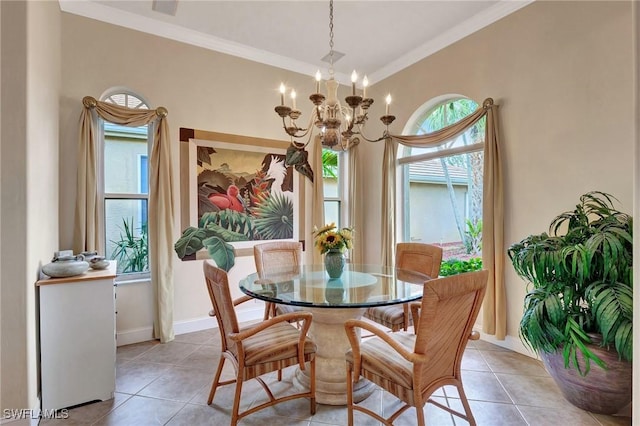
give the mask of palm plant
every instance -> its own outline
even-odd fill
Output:
[[[251,210],[255,218],[253,222],[255,230],[260,236],[260,239],[266,240],[269,239],[283,239],[292,238],[293,234],[293,202],[282,193],[273,192],[267,197],[261,199],[259,204]]]
[[[147,271],[149,269],[148,256],[148,240],[147,223],[141,224],[139,235],[135,235],[133,227],[133,218],[129,221],[123,217],[123,226],[120,233],[120,239],[116,241],[110,240],[116,246],[111,257],[118,261],[118,266],[119,272],[127,273]]]
[[[587,374],[592,360],[605,369],[604,362],[589,349],[593,334],[600,334],[602,338],[601,347],[614,346],[620,358],[631,361],[632,354],[632,217],[615,209],[613,205],[615,198],[608,194],[595,191],[582,195],[579,203],[574,210],[560,214],[551,223],[548,234],[532,235],[512,245],[507,252],[517,273],[532,284],[525,298],[525,309],[520,325],[520,337],[532,350],[553,354],[561,349],[564,358],[565,368],[573,364],[581,374]],[[578,352],[582,353],[585,363],[584,371],[578,362]]]

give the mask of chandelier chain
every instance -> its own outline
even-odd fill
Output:
[[[330,64],[329,72],[332,77],[334,74],[334,68],[333,64],[334,60],[334,43],[333,39],[334,35],[333,28],[333,0],[330,0],[329,27],[329,42],[330,50],[329,54]]]

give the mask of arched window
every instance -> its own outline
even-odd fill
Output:
[[[464,260],[481,257],[482,227],[482,197],[484,130],[485,122],[484,118],[464,133],[436,147],[426,148],[414,148],[402,146],[399,153],[399,159],[401,190],[399,191],[401,240],[408,242],[422,242],[442,246],[444,250],[443,259],[457,259]],[[417,135],[431,133],[456,122],[478,109],[477,103],[467,98],[452,95],[437,98],[424,104],[413,116],[403,133]]]
[[[147,220],[148,216],[149,172],[148,162],[150,149],[149,126],[131,127],[114,124],[100,119],[101,136],[100,140],[98,181],[102,230],[105,243],[104,252],[107,257],[118,261],[118,274],[127,274],[127,279],[148,276],[149,268]],[[140,96],[126,89],[118,88],[106,92],[101,98],[103,101],[134,109],[149,109],[148,103]]]

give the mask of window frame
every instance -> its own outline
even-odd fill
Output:
[[[348,188],[348,179],[349,175],[348,164],[349,163],[348,159],[349,151],[333,150],[338,157],[337,180],[337,196],[327,196],[323,185],[323,208],[326,210],[325,206],[327,202],[338,202],[338,218],[339,222],[335,224],[338,228],[347,227],[352,227],[349,223],[349,201],[347,196]],[[325,216],[325,223],[327,220]]]
[[[396,198],[396,205],[399,212],[398,216],[396,234],[399,241],[411,242],[410,230],[407,225],[410,221],[409,202],[410,193],[409,189],[410,181],[409,164],[450,157],[463,154],[484,151],[485,141],[463,146],[439,149],[456,138],[451,138],[434,147],[436,151],[410,155],[412,147],[400,145],[398,149],[398,158],[396,164],[397,183],[399,182]],[[423,122],[430,114],[434,110],[443,104],[451,103],[462,99],[474,101],[466,96],[454,94],[438,96],[425,103],[413,113],[404,128],[403,134],[416,134],[415,130],[418,126],[418,120],[424,117]],[[465,196],[465,218],[468,211],[469,197],[468,192]]]
[[[105,173],[106,169],[105,160],[106,139],[105,134],[105,124],[110,123],[118,126],[127,127],[116,123],[113,123],[98,117],[96,144],[97,152],[97,174],[96,178],[98,203],[98,227],[101,234],[102,247],[100,249],[107,257],[106,206],[108,200],[145,200],[148,214],[149,196],[149,190],[145,193],[112,193],[106,192],[106,184]],[[149,109],[149,102],[142,96],[126,88],[114,88],[107,91],[100,97],[101,101],[123,106],[119,103],[115,103],[112,96],[125,95],[125,100],[132,96],[140,101],[136,107],[143,109]],[[150,266],[153,260],[149,254],[149,270],[142,272],[118,273],[116,277],[116,283],[128,283],[144,281],[149,281],[151,277]],[[146,142],[147,147],[146,154],[147,162],[150,158],[153,141],[153,136],[155,132],[154,123],[148,123]],[[136,154],[137,179],[136,186],[139,190],[141,182],[141,165],[140,160],[143,154]],[[147,163],[147,184],[150,178],[148,161]]]

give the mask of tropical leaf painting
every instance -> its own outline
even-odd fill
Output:
[[[269,153],[247,150],[245,146],[239,146],[240,149],[229,149],[225,146],[217,148],[198,146],[196,159],[198,222],[197,227],[187,227],[175,245],[175,251],[181,259],[192,255],[201,250],[206,250],[218,266],[228,271],[234,264],[234,248],[230,243],[280,239],[290,239],[294,237],[294,187],[293,183],[294,167],[301,165],[289,163],[291,153]],[[306,159],[304,153],[297,153],[302,161]]]

